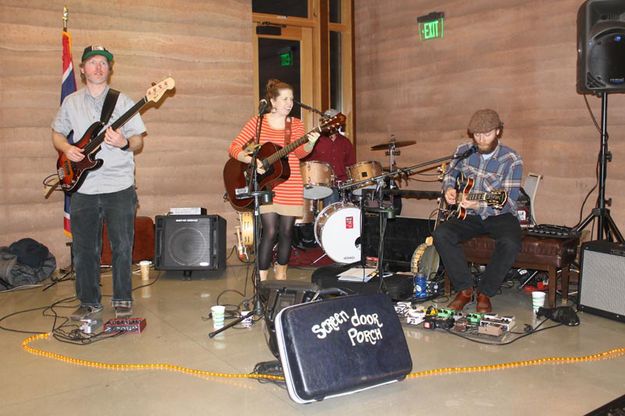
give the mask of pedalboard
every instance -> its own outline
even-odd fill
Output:
[[[140,334],[145,328],[147,323],[145,318],[114,318],[116,319],[111,319],[104,324],[104,333],[114,333],[119,332]]]
[[[432,306],[427,307],[419,306],[414,307],[410,302],[397,302],[395,306],[396,312],[400,318],[404,317],[406,325],[415,326],[419,325],[423,328],[432,330],[437,329],[450,330],[454,332],[469,332],[496,337],[500,337],[511,331],[515,324],[515,318],[512,316],[502,316],[492,313],[465,313],[446,308],[436,308]]]

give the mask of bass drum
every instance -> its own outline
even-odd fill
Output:
[[[337,202],[326,207],[320,212],[315,222],[314,232],[316,241],[333,261],[346,264],[355,262],[361,260],[360,232],[361,232],[361,214],[359,209],[353,204],[344,202]]]

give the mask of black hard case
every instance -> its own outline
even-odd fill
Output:
[[[384,294],[346,296],[315,302],[295,305],[284,309],[277,315],[275,323],[281,362],[286,380],[289,396],[300,404],[354,392],[403,379],[412,370],[412,361],[400,322],[389,298]]]

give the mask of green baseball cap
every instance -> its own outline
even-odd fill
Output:
[[[87,59],[93,56],[98,55],[104,56],[110,63],[113,59],[113,55],[107,49],[102,46],[96,45],[92,45],[85,48],[83,52],[81,61],[83,62]]]

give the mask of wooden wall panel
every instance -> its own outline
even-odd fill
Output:
[[[0,216],[0,245],[6,245],[20,238],[31,237],[48,246],[56,256],[60,267],[70,262],[62,227],[63,200],[61,192],[56,192],[46,201],[43,197],[42,179],[55,171],[56,153],[51,145],[50,124],[59,106],[61,74],[61,20],[64,3],[70,8],[69,29],[73,38],[74,64],[77,68],[83,48],[90,44],[103,44],[116,56],[111,85],[136,100],[142,97],[151,83],[170,75],[176,80],[176,93],[142,113],[148,132],[143,153],[136,155],[136,176],[141,215],[152,216],[166,214],[170,207],[205,206],[209,213],[224,216],[229,222],[228,237],[230,245],[234,240],[233,231],[234,211],[223,200],[222,167],[227,158],[227,147],[244,123],[255,111],[253,92],[253,36],[251,2],[245,0],[131,1],[125,0],[103,3],[88,1],[28,1],[0,0]],[[79,72],[76,68],[77,81],[80,85]]]
[[[392,134],[399,140],[416,140],[416,145],[403,148],[397,162],[404,167],[451,154],[458,143],[467,140],[466,127],[471,114],[479,108],[491,107],[497,110],[505,124],[503,142],[517,149],[525,160],[525,172],[536,172],[545,175],[536,199],[537,220],[544,223],[576,225],[583,200],[595,183],[595,169],[600,146],[600,137],[587,111],[583,96],[576,93],[576,14],[582,0],[525,0],[421,1],[397,0],[390,5],[372,0],[354,1],[355,25],[355,82],[357,122],[356,126],[358,159],[388,161],[382,152],[370,152],[369,146],[387,141]],[[625,105],[624,94],[609,94],[608,126],[613,162],[608,165],[607,196],[613,199],[612,215],[621,229],[625,231],[625,197],[618,192],[625,184],[625,119],[622,115]],[[433,11],[445,11],[444,38],[422,42],[418,40],[417,17]],[[404,203],[404,215],[427,216],[435,207],[435,201],[411,200]],[[600,119],[601,99],[589,95],[588,100],[596,118]],[[410,181],[409,187],[415,189],[439,189],[439,184]],[[596,199],[596,191],[586,204],[583,214],[588,215]]]

